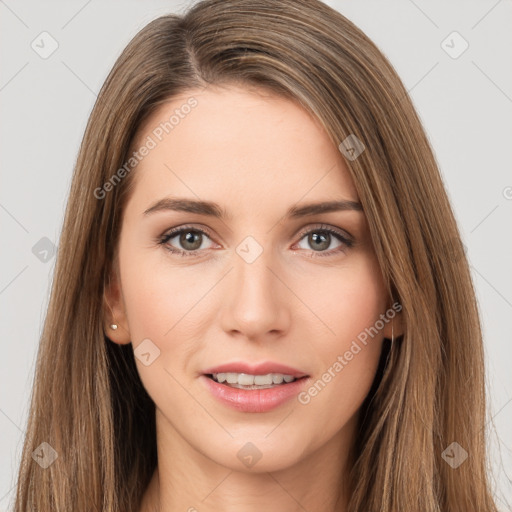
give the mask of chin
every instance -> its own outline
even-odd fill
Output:
[[[213,462],[234,471],[253,474],[282,471],[299,463],[307,454],[308,448],[314,443],[307,443],[304,435],[299,432],[292,433],[288,431],[279,433],[275,432],[270,434],[271,429],[262,430],[256,429],[249,432],[247,430],[237,433],[235,437],[228,440],[224,437],[218,440],[211,439],[212,444],[204,446],[204,450],[200,450]],[[222,447],[222,452],[214,448]],[[278,426],[276,430],[282,427]]]

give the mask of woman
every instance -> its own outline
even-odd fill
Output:
[[[160,17],[141,30],[120,56],[101,91],[89,121],[77,161],[61,238],[51,297],[39,352],[31,410],[17,492],[16,511],[38,510],[176,511],[248,510],[373,511],[495,511],[486,473],[482,337],[473,287],[459,234],[431,149],[408,95],[392,66],[364,34],[340,14],[318,1],[208,0],[194,5],[185,15]]]

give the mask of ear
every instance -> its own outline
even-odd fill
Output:
[[[398,301],[393,301],[395,302],[391,302],[383,316],[385,324],[383,331],[384,337],[388,339],[396,338],[404,334],[404,326],[402,306]]]
[[[126,310],[118,273],[116,268],[111,274],[108,284],[105,286],[103,296],[103,313],[104,331],[109,339],[115,343],[120,344],[130,344],[131,338],[126,314]],[[117,328],[112,328],[112,325],[117,325]]]

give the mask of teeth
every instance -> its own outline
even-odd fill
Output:
[[[238,383],[238,377],[236,374],[232,373],[226,373],[226,380],[229,384],[233,384]]]
[[[220,383],[226,382],[228,384],[243,386],[258,386],[271,387],[274,385],[282,384],[283,382],[288,383],[296,380],[294,376],[277,373],[271,373],[264,375],[254,375],[242,373],[233,373],[230,372],[226,373],[211,374],[214,380]]]
[[[260,375],[254,376],[254,384],[257,385],[268,385],[273,384],[273,379],[272,374],[268,374],[266,375]],[[249,376],[247,377],[251,377],[253,376]]]
[[[235,381],[234,383],[238,383],[238,384],[246,386],[250,386],[254,385],[256,377],[252,375],[248,374],[242,374],[244,373],[240,374],[233,374]],[[234,382],[228,381],[232,384]]]
[[[272,380],[274,384],[280,384],[282,383],[284,379],[284,375],[280,374],[274,374],[276,373],[272,374]]]

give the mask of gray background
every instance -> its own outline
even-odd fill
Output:
[[[57,245],[74,162],[85,126],[97,92],[119,53],[137,31],[160,14],[183,11],[189,2],[91,0],[51,2],[0,0],[0,48],[1,168],[0,217],[2,236],[0,291],[1,330],[0,389],[0,512],[10,509],[26,420],[38,341],[46,309],[55,260],[51,244]],[[512,132],[511,1],[394,1],[326,1],[363,29],[393,63],[412,97],[433,146],[467,247],[482,315],[488,370],[490,445],[499,509],[509,511],[512,500],[512,398],[510,320],[512,309],[511,270],[511,239],[512,177],[510,173]],[[58,44],[57,50],[45,60],[30,46],[34,40],[38,53],[51,48],[49,36],[39,36],[46,30]],[[465,52],[453,59],[464,43],[451,32],[457,31],[469,45]]]

